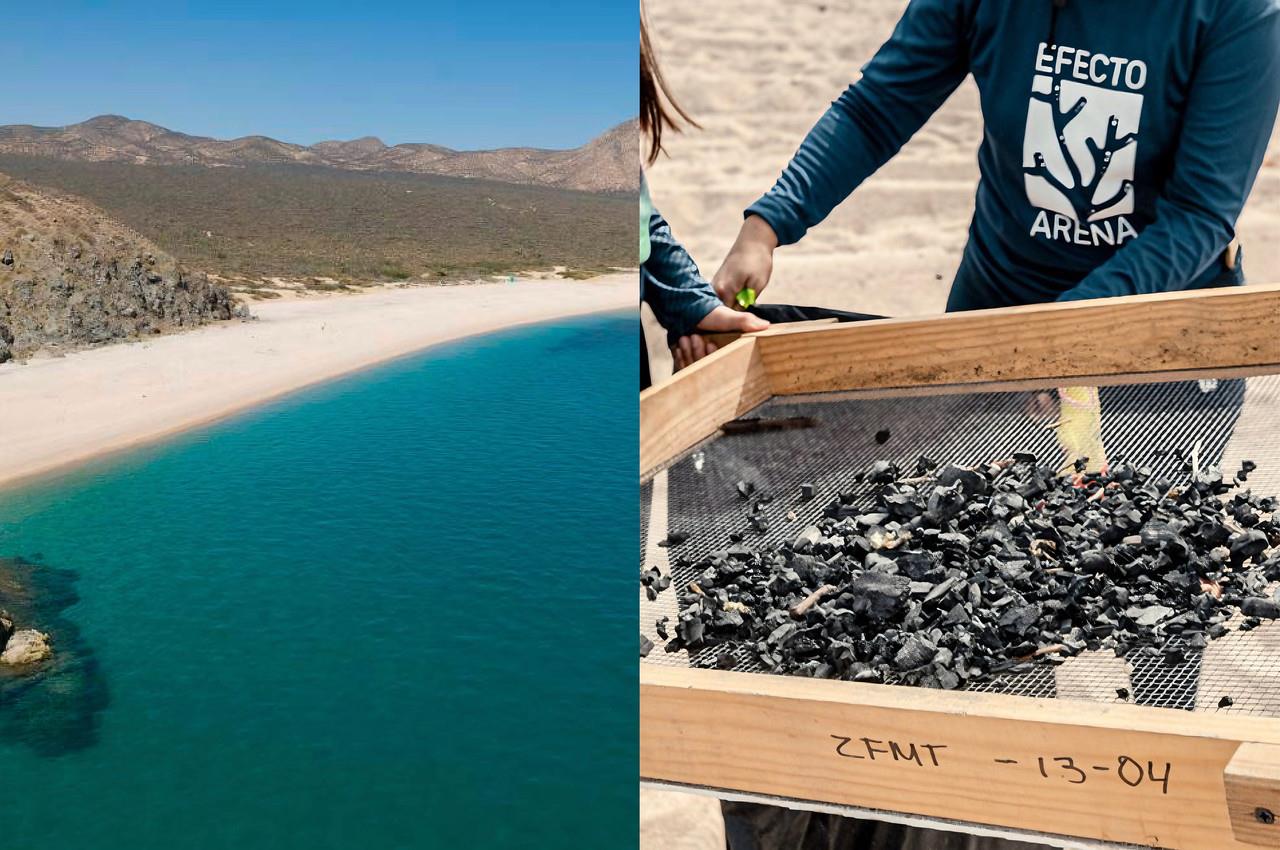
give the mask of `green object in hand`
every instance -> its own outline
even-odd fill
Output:
[[[735,299],[739,307],[744,310],[749,308],[756,303],[756,293],[754,289],[749,288],[745,288],[737,292]]]

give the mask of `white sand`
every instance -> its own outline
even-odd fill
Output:
[[[529,281],[459,286],[382,289],[360,294],[254,304],[257,321],[226,323],[137,343],[114,345],[61,357],[0,365],[0,486],[72,465],[104,453],[124,449],[221,417],[288,392],[439,343],[513,326],[596,312],[634,308],[636,293],[635,273],[622,273],[587,281]]]
[[[648,172],[654,201],[710,279],[737,234],[743,209],[770,187],[810,127],[887,37],[906,5],[905,0],[788,0],[701,0],[646,0],[652,38],[665,76],[683,106],[703,126],[669,138],[669,154]],[[967,235],[977,181],[976,153],[983,134],[976,86],[969,79],[888,166],[862,185],[832,216],[797,245],[779,250],[766,301],[823,306],[890,315],[918,315],[941,311]],[[1280,274],[1280,137],[1277,133],[1238,229],[1244,245],[1246,274],[1253,283],[1274,282]],[[717,830],[718,813],[692,795],[653,792],[641,795],[642,850],[724,847]],[[669,365],[651,318],[645,326],[651,349]],[[663,362],[654,357],[655,380],[663,375]]]

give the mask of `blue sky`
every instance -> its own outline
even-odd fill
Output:
[[[636,0],[580,0],[529,2],[502,0],[342,3],[323,2],[86,2],[59,0],[20,4],[0,0],[4,13],[5,92],[0,97],[0,122],[59,126],[109,112],[146,120],[180,131],[223,138],[259,134],[297,143],[375,135],[387,142],[429,142],[464,149],[525,145],[558,148],[574,147],[637,113],[637,5]]]

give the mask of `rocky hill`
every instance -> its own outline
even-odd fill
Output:
[[[484,151],[458,151],[436,145],[411,143],[388,146],[377,138],[367,137],[350,141],[323,141],[307,147],[258,136],[226,140],[183,134],[146,122],[109,114],[64,127],[0,126],[0,154],[49,157],[79,161],[171,165],[237,166],[292,163],[355,170],[447,175],[596,192],[630,192],[638,188],[637,121],[627,121],[579,148],[568,150],[513,148]]]
[[[79,199],[26,185],[0,173],[0,362],[28,356],[43,349],[61,350],[150,335],[243,315],[225,288],[211,283],[203,275],[189,273],[153,244]]]

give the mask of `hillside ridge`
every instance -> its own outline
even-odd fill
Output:
[[[621,123],[576,149],[554,150],[524,147],[463,151],[426,143],[405,143],[389,146],[373,135],[351,140],[328,140],[309,145],[292,144],[258,134],[227,140],[181,133],[155,124],[118,115],[103,115],[62,127],[45,127],[23,124],[0,126],[0,154],[49,157],[74,161],[219,167],[296,163],[350,170],[431,174],[596,192],[634,192],[638,185],[637,144],[638,124],[635,118]]]

